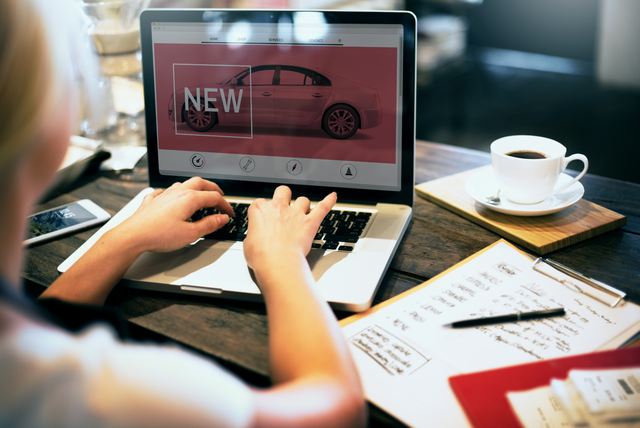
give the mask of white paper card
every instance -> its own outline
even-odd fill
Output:
[[[640,361],[638,361],[638,368],[632,369],[602,370],[573,370],[569,372],[569,378],[580,395],[590,413],[595,414],[608,414],[611,419],[620,418],[640,418]]]
[[[507,397],[523,428],[568,428],[574,426],[566,415],[561,402],[556,396],[550,387],[546,386],[528,391],[515,393],[508,393]]]

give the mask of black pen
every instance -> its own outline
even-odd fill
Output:
[[[565,315],[565,308],[557,308],[546,310],[512,314],[499,316],[487,317],[472,319],[457,321],[443,326],[445,327],[460,328],[505,323],[523,321],[535,319],[563,316]]]

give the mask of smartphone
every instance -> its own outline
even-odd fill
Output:
[[[27,218],[29,222],[27,236],[23,243],[25,245],[41,242],[96,225],[106,222],[110,218],[110,214],[88,199],[85,199],[34,214]]]

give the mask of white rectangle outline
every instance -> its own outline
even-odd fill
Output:
[[[252,107],[252,73],[250,65],[213,64],[199,64],[177,63],[172,63],[173,84],[174,104],[174,127],[175,135],[181,135],[201,137],[220,138],[253,139],[253,130]],[[222,135],[206,135],[202,134],[180,133],[177,130],[178,119],[177,116],[178,114],[176,102],[175,67],[176,65],[183,66],[211,66],[234,67],[247,67],[250,71],[249,75],[250,105],[250,128],[251,132],[249,137]]]

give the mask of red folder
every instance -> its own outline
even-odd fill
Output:
[[[605,351],[547,360],[531,363],[472,373],[453,376],[449,378],[450,385],[470,421],[475,428],[520,428],[521,426],[506,396],[507,392],[524,391],[549,385],[552,378],[563,379],[567,378],[569,371],[573,369],[601,369],[635,367],[640,367],[640,347],[631,347],[617,350]]]

